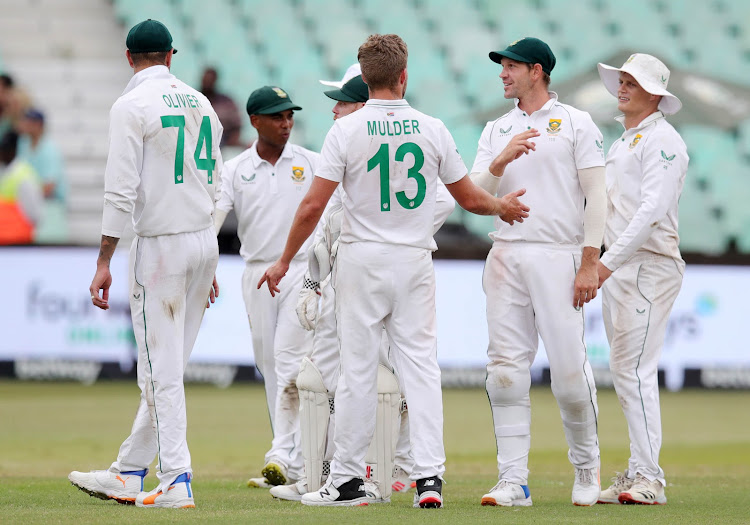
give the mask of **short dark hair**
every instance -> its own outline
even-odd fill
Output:
[[[131,52],[131,55],[134,65],[138,66],[143,65],[166,65],[167,60],[167,56],[171,54],[172,50],[167,51],[143,52],[135,53]]]
[[[12,88],[14,85],[14,81],[12,77],[10,75],[3,73],[4,74],[0,74],[0,84],[7,88]]]
[[[546,86],[549,86],[551,81],[550,75],[543,71],[543,75],[542,79]],[[533,69],[534,64],[523,62],[529,69],[529,70]]]

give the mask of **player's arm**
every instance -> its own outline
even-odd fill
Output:
[[[110,262],[120,238],[102,235],[99,254],[97,261],[97,270],[90,286],[90,292],[92,301],[94,305],[104,310],[109,309],[108,299],[109,291],[112,281],[110,270]],[[100,297],[99,293],[100,289],[102,293]]]
[[[607,251],[602,257],[600,269],[604,268],[604,275],[608,276],[623,264],[645,243],[667,214],[670,208],[679,197],[679,182],[687,164],[687,156],[678,152],[674,161],[670,163],[660,163],[661,153],[668,144],[658,143],[650,147],[650,141],[644,145],[642,165],[643,174],[640,183],[641,202],[629,224],[612,246],[607,247]]]
[[[266,271],[258,283],[257,288],[260,289],[264,282],[268,283],[269,290],[272,296],[279,292],[278,284],[288,270],[291,261],[307,239],[314,231],[332,194],[340,183],[316,176],[313,180],[309,190],[298,207],[282,256]]]
[[[434,221],[433,228],[433,235],[439,230],[455,208],[455,201],[442,181],[438,180]]]
[[[105,310],[109,308],[108,299],[112,279],[110,271],[110,261],[127,222],[131,216],[137,194],[143,158],[143,135],[141,118],[132,107],[118,101],[110,110],[109,149],[105,175],[105,189],[100,250],[97,262],[97,269],[89,290],[94,305]]]
[[[531,142],[531,138],[539,136],[539,132],[535,129],[531,129],[514,136],[501,152],[501,153],[492,160],[487,169],[472,172],[470,176],[472,181],[477,185],[492,195],[496,195],[500,180],[508,164],[526,154],[535,151],[535,143]],[[480,148],[483,146],[480,141]]]
[[[512,192],[500,198],[493,196],[473,183],[467,174],[457,182],[445,185],[448,190],[462,208],[472,213],[480,215],[498,215],[505,221],[511,224],[515,221],[522,222],[524,218],[528,217],[530,208],[517,199],[527,191],[523,189]]]
[[[600,253],[606,220],[607,200],[605,182],[605,169],[602,165],[578,170],[579,183],[583,191],[586,201],[586,206],[584,212],[584,245],[581,266],[577,272],[574,284],[574,307],[580,307],[597,296],[597,290],[600,285],[600,278],[598,270]]]

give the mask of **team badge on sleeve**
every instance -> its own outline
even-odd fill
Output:
[[[562,123],[561,119],[549,119],[549,127],[546,128],[548,134],[554,135],[558,134],[561,129],[561,125]]]
[[[304,168],[305,167],[294,167],[293,165],[292,170],[292,178],[295,183],[300,184],[304,182],[305,181]]]

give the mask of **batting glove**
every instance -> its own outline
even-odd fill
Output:
[[[318,301],[319,295],[317,290],[320,284],[311,280],[308,273],[304,279],[303,288],[300,290],[296,307],[296,312],[301,326],[306,330],[310,331],[314,330],[317,317],[318,307]]]

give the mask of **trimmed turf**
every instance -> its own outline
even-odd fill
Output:
[[[478,500],[496,482],[495,448],[486,396],[482,390],[448,390],[444,391],[447,462],[444,509],[438,511],[411,509],[412,494],[395,494],[391,504],[361,508],[319,509],[273,500],[267,491],[245,487],[246,478],[259,475],[271,434],[261,386],[239,385],[223,390],[210,386],[188,385],[189,439],[195,473],[196,510],[139,509],[91,498],[70,485],[66,477],[69,471],[107,468],[130,429],[139,394],[135,384],[114,382],[83,386],[71,383],[6,382],[0,382],[0,523],[157,523],[166,522],[289,523],[474,523],[483,522],[534,523],[628,523],[643,521],[658,523],[750,523],[750,459],[750,392],[687,391],[661,394],[665,434],[661,461],[666,471],[668,505],[661,507],[601,505],[591,508],[574,507],[570,502],[573,473],[568,461],[559,413],[549,388],[532,389],[532,439],[530,487],[534,504],[532,508],[481,508]],[[604,390],[599,395],[603,486],[615,471],[624,469],[628,455],[627,431],[614,391]],[[156,484],[152,474],[146,481],[147,490]]]

